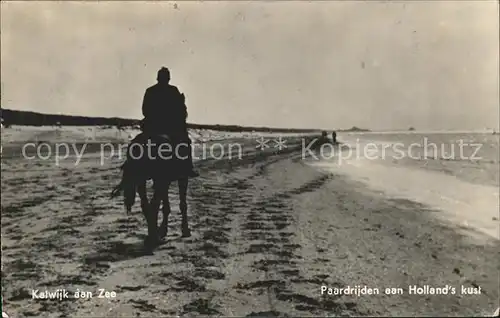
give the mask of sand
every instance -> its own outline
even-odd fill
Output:
[[[201,175],[190,182],[188,202],[192,238],[180,238],[180,217],[178,210],[177,189],[173,187],[171,195],[172,210],[169,234],[165,243],[152,253],[145,253],[141,247],[147,230],[137,202],[131,215],[126,215],[120,200],[109,200],[110,189],[119,181],[118,160],[110,160],[101,165],[95,152],[86,152],[77,166],[70,158],[57,166],[50,160],[28,160],[11,155],[14,148],[4,147],[2,157],[2,262],[3,308],[11,317],[32,316],[56,317],[97,316],[241,316],[252,315],[297,316],[379,315],[388,316],[473,316],[491,314],[498,306],[499,243],[497,239],[485,234],[481,241],[473,240],[452,222],[440,222],[430,207],[412,200],[392,198],[345,174],[315,167],[313,162],[302,158],[300,151],[291,151],[294,145],[300,147],[300,139],[288,137],[289,147],[281,152],[271,148],[263,150],[255,149],[255,135],[226,135],[223,140],[242,143],[246,153],[242,159],[200,160],[197,165]],[[92,299],[33,299],[32,289],[40,291],[66,289],[70,297],[76,291],[93,292]],[[340,288],[360,286],[380,290],[378,295],[322,295],[321,286]],[[438,287],[450,285],[456,288],[456,295],[408,295],[410,285]],[[403,295],[384,295],[386,287],[403,288]],[[479,295],[461,295],[462,285],[473,291],[482,288]],[[32,139],[40,133],[23,133],[25,140]],[[106,290],[108,297],[99,298],[100,290]],[[48,132],[43,140],[55,138]],[[11,135],[11,140],[22,140]]]

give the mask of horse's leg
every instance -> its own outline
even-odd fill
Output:
[[[150,240],[154,240],[151,242],[157,242],[159,238],[158,235],[158,215],[161,202],[163,198],[163,194],[165,191],[165,183],[158,180],[153,180],[154,193],[150,203],[149,215],[150,217],[150,223],[148,226],[148,235]]]
[[[188,179],[186,178],[187,179],[182,179],[178,180],[179,192],[180,206],[180,210],[182,218],[182,237],[190,237],[191,235],[189,227],[187,212],[187,197]]]
[[[156,234],[156,226],[152,217],[153,215],[153,211],[149,202],[147,194],[146,181],[142,181],[138,186],[138,191],[140,198],[141,202],[141,206],[144,217],[145,217],[148,229],[148,235],[145,242],[146,246],[150,247],[155,244],[156,240],[154,239]]]
[[[164,192],[162,193],[163,197],[162,202],[162,210],[163,218],[162,223],[159,230],[159,236],[161,240],[167,236],[168,228],[168,221],[169,215],[171,211],[169,199],[169,192],[170,182],[167,182],[165,186]]]
[[[137,189],[141,202],[141,208],[149,229],[150,220],[149,214],[149,207],[150,209],[148,198],[147,196],[146,181],[141,181],[137,187]]]

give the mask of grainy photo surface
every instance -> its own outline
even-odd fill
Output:
[[[2,317],[104,317],[253,316],[267,317],[342,316],[498,316],[500,255],[499,232],[499,2],[485,1],[199,1],[158,2],[136,1],[71,2],[1,1],[1,209]]]

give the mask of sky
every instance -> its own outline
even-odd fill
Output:
[[[91,116],[142,118],[141,105],[145,89],[156,83],[156,73],[162,65],[171,69],[172,81],[186,96],[190,122],[204,124],[229,124],[279,127],[336,129],[354,126],[373,129],[468,129],[499,128],[499,14],[497,1],[459,1],[297,1],[247,2],[243,1],[115,2],[1,2],[1,108]]]

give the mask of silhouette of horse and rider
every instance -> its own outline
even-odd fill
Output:
[[[170,85],[170,71],[163,66],[157,73],[157,83],[146,90],[143,101],[142,110],[144,117],[140,124],[142,132],[131,141],[127,149],[127,156],[125,162],[122,166],[122,179],[119,185],[112,191],[112,198],[123,192],[125,206],[128,214],[135,202],[136,192],[140,198],[142,211],[148,225],[148,236],[145,243],[149,246],[154,245],[167,236],[170,207],[168,194],[171,182],[178,181],[182,230],[182,238],[191,236],[188,222],[186,197],[189,178],[197,177],[198,173],[193,169],[191,142],[188,132],[186,119],[188,115],[184,94],[180,93],[177,87]],[[154,192],[151,200],[148,199],[146,184],[147,180],[152,180]],[[162,202],[163,223],[158,228],[158,219],[159,209]]]
[[[147,247],[153,247],[168,235],[168,218],[171,211],[169,201],[169,192],[170,184],[174,181],[178,181],[180,205],[182,237],[187,237],[191,235],[188,222],[187,209],[187,195],[188,179],[199,176],[193,167],[191,143],[186,122],[188,114],[184,95],[174,86],[170,84],[170,71],[163,66],[157,73],[157,84],[147,88],[143,99],[142,110],[144,117],[140,125],[142,132],[131,141],[127,149],[127,156],[125,162],[122,166],[122,180],[113,190],[111,196],[115,197],[123,192],[124,204],[128,214],[131,210],[138,192],[142,210],[148,226],[148,235],[145,242]],[[148,198],[146,184],[148,180],[152,180],[154,193],[150,201]],[[326,133],[324,131],[316,146],[329,142]],[[163,220],[158,228],[158,217],[160,205],[162,205]],[[335,131],[332,135],[333,142],[337,143]]]

